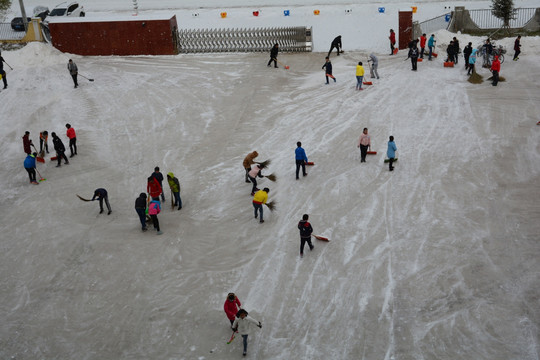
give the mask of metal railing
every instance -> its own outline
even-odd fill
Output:
[[[481,9],[477,10],[468,10],[468,11],[473,22],[481,29],[492,29],[499,28],[503,26],[503,20],[500,19],[494,16],[491,9]],[[527,24],[534,16],[537,8],[519,8],[515,10],[513,16],[509,23],[509,28],[520,28]]]
[[[448,13],[425,21],[418,24],[420,25],[421,33],[426,33],[429,37],[429,34],[439,30],[447,30],[450,23],[451,17],[451,13]]]
[[[178,33],[181,53],[220,52],[267,52],[273,47],[275,43],[279,44],[280,52],[306,52],[312,50],[311,28],[303,27],[289,27],[287,28],[265,28],[243,29],[215,29],[181,30]]]
[[[11,24],[9,23],[0,23],[0,40],[20,40],[24,38],[27,32],[23,31],[16,31],[11,28]]]

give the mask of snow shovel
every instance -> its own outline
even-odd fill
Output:
[[[275,60],[280,64],[286,69],[290,69],[288,68],[290,67],[280,62],[279,60],[275,59],[273,60]]]
[[[36,158],[37,161],[43,163],[45,163],[45,161],[43,157],[42,150],[42,152],[37,155]],[[37,150],[33,144],[30,145],[34,148],[34,149],[37,154]]]
[[[328,238],[316,235],[312,235],[317,239],[322,241],[326,241],[329,242],[329,239]]]
[[[89,78],[79,73],[78,75],[79,75],[84,78],[90,81],[90,82],[94,82],[94,79],[93,78]]]
[[[13,69],[6,61],[5,63],[5,59],[4,62],[7,66],[8,64],[8,66],[12,71]]]
[[[173,196],[174,198],[172,188],[171,190],[171,209],[174,209],[175,206],[174,205]]]

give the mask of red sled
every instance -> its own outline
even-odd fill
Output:
[[[419,62],[423,62],[423,58],[418,58],[417,61]]]
[[[307,163],[306,161],[306,165],[314,165],[314,162],[308,161]]]
[[[51,157],[50,160],[51,161],[56,161],[57,160],[57,156],[53,156],[55,157]]]
[[[363,85],[372,85],[374,84],[370,81],[367,81],[363,82]]]
[[[454,63],[450,61],[446,62],[444,62],[444,67],[454,67]]]
[[[313,236],[317,239],[322,241],[326,241],[329,242],[329,239],[325,237],[314,235]]]
[[[432,57],[433,57],[437,58],[438,54],[436,53],[432,53]]]
[[[378,153],[375,151],[367,151],[367,154],[370,155],[375,155]]]
[[[393,52],[394,56],[395,55],[398,53],[398,49],[396,47]]]

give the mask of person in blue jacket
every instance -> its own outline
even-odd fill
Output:
[[[471,54],[468,59],[469,63],[467,75],[471,75],[471,71],[473,73],[475,73],[475,65],[477,57],[476,55],[477,51],[477,49],[473,49]]]
[[[36,169],[35,171],[36,165],[36,159],[37,153],[35,152],[32,154],[28,154],[24,161],[24,167],[28,173],[30,179],[30,183],[33,184],[37,185],[38,183],[36,180]]]
[[[397,150],[397,148],[394,142],[394,137],[390,135],[389,139],[387,153],[387,155],[389,159],[389,171],[394,171],[393,162],[395,158],[395,153]]]
[[[436,41],[434,37],[434,34],[432,34],[429,39],[428,42],[429,53],[428,60],[431,61],[432,61],[432,57],[433,49],[435,45]]]
[[[296,180],[300,179],[299,178],[299,171],[301,166],[302,168],[302,172],[304,177],[308,175],[306,171],[305,166],[308,161],[308,159],[304,149],[300,146],[302,146],[301,142],[297,142],[297,147],[295,151],[296,167]]]

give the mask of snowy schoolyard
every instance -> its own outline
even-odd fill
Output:
[[[1,148],[1,202],[0,359],[241,359],[241,337],[227,346],[231,331],[222,306],[229,292],[235,292],[248,312],[263,324],[262,329],[254,327],[249,337],[248,359],[539,359],[540,288],[540,205],[540,117],[540,37],[523,37],[520,61],[511,62],[513,38],[497,41],[510,50],[500,73],[507,80],[494,87],[487,81],[478,85],[468,83],[462,57],[456,68],[442,68],[444,49],[455,33],[437,32],[439,58],[419,63],[414,73],[403,51],[388,57],[385,42],[378,53],[380,78],[361,92],[355,90],[355,64],[366,59],[373,47],[348,51],[346,31],[342,32],[346,53],[332,59],[337,82],[326,86],[322,67],[329,43],[312,53],[278,55],[290,70],[267,68],[268,54],[210,54],[126,57],[83,57],[62,53],[45,44],[32,43],[19,50],[1,52],[14,71],[7,69],[9,88],[0,92],[0,123],[5,133]],[[171,210],[169,188],[160,218],[163,235],[142,231],[133,203],[156,165],[165,173],[174,172],[182,185],[183,210]],[[78,155],[60,169],[48,159],[37,168],[46,181],[31,186],[23,166],[22,136],[27,129],[33,142],[39,145],[39,131],[57,132],[67,146],[65,125],[68,121],[77,131]],[[243,158],[254,149],[272,164],[263,174],[276,173],[277,183],[262,178],[259,187],[270,187],[269,200],[278,202],[274,213],[265,208],[263,225],[253,218],[249,184],[244,183]],[[330,238],[330,243],[314,240],[315,249],[300,258],[297,222],[308,212],[315,234]],[[295,181],[294,150],[300,140],[314,166],[308,168],[308,176]],[[113,213],[100,215],[97,202],[81,202],[75,194],[88,198],[99,186],[108,189]],[[364,126],[369,129],[374,154],[361,164],[357,141]],[[391,173],[384,161],[388,136],[394,135],[399,159]],[[93,83],[79,77],[80,88],[74,89],[65,65],[70,57]],[[483,39],[458,34],[462,49],[470,40],[476,47]],[[490,72],[478,67],[485,81]]]

